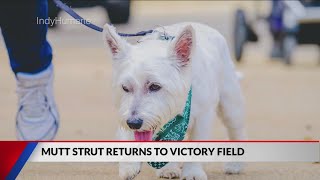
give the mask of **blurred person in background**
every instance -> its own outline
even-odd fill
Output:
[[[271,12],[269,18],[269,23],[270,31],[272,35],[273,40],[273,44],[271,52],[271,57],[279,57],[279,58],[283,57],[283,46],[282,41],[283,43],[284,34],[283,19],[284,5],[283,1],[279,0],[272,0],[272,5]]]
[[[7,50],[9,56],[11,68],[15,75],[17,86],[18,104],[16,118],[16,132],[18,140],[52,140],[55,136],[57,132],[59,124],[59,117],[57,108],[55,104],[53,93],[53,79],[52,52],[51,47],[46,38],[48,28],[47,24],[37,24],[37,18],[48,19],[48,4],[47,0],[12,1],[6,0],[0,2],[0,26]]]
[[[295,41],[296,37],[296,33],[298,32],[298,19],[305,16],[305,10],[303,6],[302,2],[296,1],[274,0],[272,0],[272,6],[270,15],[268,19],[269,23],[270,31],[272,35],[273,39],[273,44],[271,53],[271,57],[281,58],[285,58],[291,54],[291,52],[289,52],[296,43]]]

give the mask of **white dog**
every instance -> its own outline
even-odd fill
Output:
[[[145,36],[135,45],[131,45],[118,35],[113,26],[105,25],[103,33],[103,38],[112,55],[113,63],[113,89],[115,104],[121,116],[121,126],[119,130],[119,139],[124,140],[152,140],[152,135],[164,124],[177,115],[182,113],[191,86],[193,92],[188,136],[190,140],[209,140],[213,129],[213,124],[219,110],[231,140],[242,140],[246,138],[243,119],[244,115],[244,104],[240,86],[224,37],[215,30],[205,25],[194,23],[182,23],[156,29],[153,33]],[[193,179],[197,180],[208,179],[200,163],[184,163],[182,170],[179,163],[170,163],[156,172],[158,177],[169,178]],[[122,179],[133,179],[140,171],[141,163],[119,163],[119,174]],[[226,173],[238,173],[242,168],[241,163],[228,163],[226,167]],[[159,38],[167,35],[174,36],[174,40]]]

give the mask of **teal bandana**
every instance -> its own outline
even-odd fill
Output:
[[[191,105],[192,93],[192,89],[190,88],[187,99],[185,107],[183,113],[183,115],[178,114],[175,118],[171,120],[161,128],[161,130],[153,137],[153,141],[182,141],[184,138],[188,127],[190,115]],[[159,169],[160,169],[168,163],[169,162],[148,162],[148,164],[154,168]]]

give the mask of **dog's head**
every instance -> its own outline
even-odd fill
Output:
[[[121,123],[123,127],[134,131],[136,140],[151,140],[153,133],[165,123],[183,111],[185,105],[186,99],[191,83],[191,63],[193,47],[195,44],[195,34],[192,26],[186,26],[172,41],[156,40],[147,40],[141,43],[134,45],[130,44],[118,35],[114,27],[106,24],[103,31],[103,39],[113,59],[113,79],[112,81],[114,102],[120,113],[121,117]]]

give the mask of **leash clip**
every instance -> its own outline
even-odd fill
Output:
[[[166,34],[160,34],[158,38],[160,40],[169,41],[170,39],[170,41],[174,39],[175,37],[174,36],[170,36]]]

